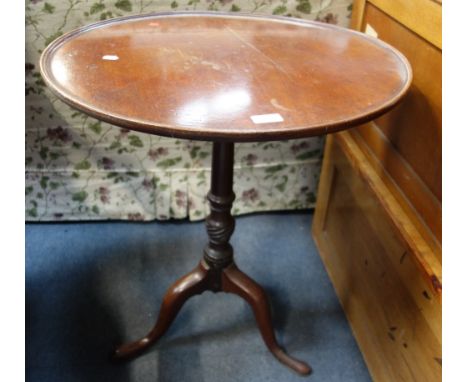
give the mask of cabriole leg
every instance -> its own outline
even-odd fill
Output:
[[[191,272],[177,281],[167,292],[164,298],[156,325],[145,337],[132,343],[120,346],[114,353],[114,359],[128,359],[138,355],[155,343],[168,329],[186,300],[192,296],[208,290],[215,292],[221,291],[235,294],[246,300],[252,308],[261,334],[267,347],[280,362],[302,375],[310,374],[311,368],[305,363],[290,356],[278,345],[274,332],[267,297],[265,292],[260,285],[238,269],[233,260],[233,249],[229,241],[235,227],[235,221],[231,213],[232,204],[235,198],[233,191],[233,174],[234,144],[229,142],[213,142],[213,149],[211,187],[207,197],[210,204],[210,214],[206,220],[206,225],[209,241],[204,250],[204,256],[199,265]]]

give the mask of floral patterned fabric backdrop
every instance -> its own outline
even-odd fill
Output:
[[[178,218],[203,219],[209,212],[205,197],[209,189],[211,157],[211,143],[166,138],[147,135],[111,126],[93,119],[68,107],[49,92],[39,74],[38,59],[45,46],[58,36],[80,26],[118,16],[169,10],[205,10],[271,14],[298,17],[348,26],[352,0],[88,0],[26,0],[26,219],[30,221],[115,219],[144,220]],[[320,170],[323,141],[322,137],[278,142],[244,143],[235,145],[234,190],[237,196],[232,213],[239,214],[257,211],[309,208],[314,207],[316,187]]]

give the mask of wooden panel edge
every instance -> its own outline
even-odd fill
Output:
[[[378,128],[373,121],[363,126],[367,127],[365,136],[362,130],[356,129],[350,130],[350,134],[366,156],[387,187],[391,190],[394,195],[403,207],[406,213],[412,217],[412,221],[417,225],[419,231],[432,248],[437,254],[439,259],[441,259],[441,245],[436,235],[441,236],[441,223],[442,209],[441,204],[429,189],[401,155],[396,151],[386,137]],[[411,189],[403,184],[397,184],[395,176],[382,166],[382,164],[373,151],[379,148],[374,143],[371,150],[370,142],[371,143],[378,139],[378,144],[384,147],[382,150],[386,152],[392,151],[392,156],[387,158],[387,160],[392,160],[397,167],[398,173],[400,180],[407,179],[411,179],[411,186],[416,189]],[[420,215],[424,218],[433,213],[439,214],[440,220],[429,227],[419,216]],[[416,193],[421,200],[418,202],[414,197]],[[419,203],[419,208],[415,203]]]
[[[365,6],[366,0],[354,0],[353,5],[351,19],[350,24],[350,28],[356,30],[360,31],[361,29]]]
[[[376,375],[374,364],[368,354],[364,343],[360,340],[361,336],[359,332],[355,327],[350,320],[350,315],[341,295],[338,295],[340,304],[344,312],[349,323],[350,328],[366,364],[372,380],[377,382],[379,379],[377,373]],[[329,259],[331,250],[322,232],[314,229],[312,231],[312,236],[316,245],[321,258],[325,266],[325,269],[336,291],[335,281],[337,278],[333,271],[333,269],[328,260]]]
[[[427,0],[414,0],[410,1],[404,0],[366,0],[396,20],[440,49],[442,49],[442,15],[441,4]]]
[[[321,231],[324,227],[328,205],[333,174],[330,174],[329,172],[331,165],[330,161],[331,159],[331,151],[333,143],[333,135],[328,135],[326,139],[322,164],[316,199],[317,201],[321,200],[323,202],[316,204],[312,226],[312,230]]]
[[[383,181],[368,162],[365,156],[349,132],[345,131],[340,133],[335,134],[335,140],[339,144],[350,163],[360,177],[369,185],[371,190],[377,198],[382,206],[387,212],[396,231],[407,244],[410,252],[423,272],[426,280],[430,288],[438,297],[441,301],[442,295],[442,277],[441,264],[435,256],[431,248],[413,225],[408,223],[409,219],[404,211],[401,207],[396,199],[388,189]]]

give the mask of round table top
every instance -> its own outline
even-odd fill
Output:
[[[84,27],[60,37],[47,47],[41,57],[41,71],[46,82],[61,99],[75,108],[99,119],[122,127],[159,135],[203,140],[254,141],[276,140],[319,135],[340,130],[371,120],[393,107],[408,90],[412,75],[410,66],[404,56],[386,43],[358,32],[322,23],[280,17],[201,12],[177,12],[126,17],[108,20]]]

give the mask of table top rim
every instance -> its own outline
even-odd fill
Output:
[[[252,14],[240,12],[196,11],[171,11],[167,12],[156,12],[118,17],[100,21],[82,26],[68,32],[52,41],[42,52],[39,63],[40,71],[45,82],[51,91],[61,100],[72,107],[99,120],[128,129],[156,135],[166,136],[176,138],[212,141],[254,142],[300,138],[322,135],[343,130],[375,119],[388,111],[401,101],[411,85],[413,75],[411,66],[405,56],[389,44],[377,38],[355,30],[331,24],[315,21],[275,15]],[[182,17],[195,17],[197,16],[240,19],[254,19],[303,26],[307,26],[335,30],[339,32],[357,35],[361,38],[390,52],[400,60],[406,70],[406,80],[404,85],[395,96],[369,112],[364,112],[353,117],[334,121],[330,123],[301,126],[280,130],[264,131],[246,131],[242,129],[232,129],[228,132],[221,130],[204,128],[189,130],[179,125],[172,125],[128,117],[115,112],[104,111],[79,100],[61,89],[52,78],[51,69],[49,63],[58,48],[75,37],[92,30],[110,25],[155,18]]]

